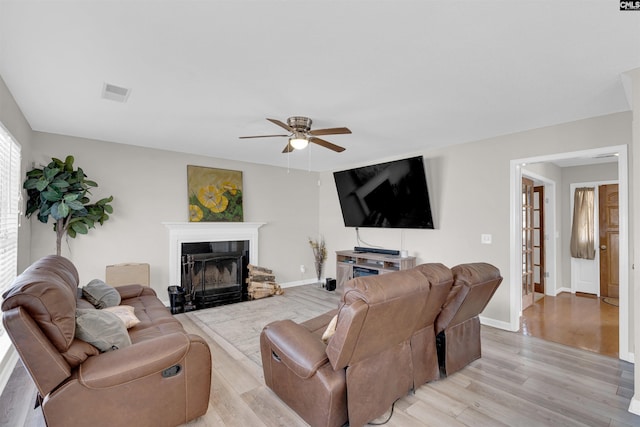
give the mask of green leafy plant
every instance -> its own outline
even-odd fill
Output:
[[[90,228],[95,228],[96,223],[103,225],[113,211],[112,207],[109,203],[113,201],[113,196],[101,199],[95,203],[89,203],[90,187],[98,187],[97,183],[88,179],[81,168],[73,169],[74,156],[67,156],[64,162],[56,158],[43,168],[35,168],[28,172],[23,187],[27,191],[28,197],[26,209],[26,217],[36,214],[39,221],[46,224],[51,216],[54,220],[53,228],[56,233],[56,254],[61,255],[61,242],[64,235],[75,238],[77,234],[87,234]]]

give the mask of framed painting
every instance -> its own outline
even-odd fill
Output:
[[[187,176],[189,211],[189,222],[243,222],[242,187],[242,171],[237,171],[187,165]]]

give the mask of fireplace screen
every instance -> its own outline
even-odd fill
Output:
[[[248,250],[239,250],[238,245],[230,245],[224,250],[216,243],[183,243],[181,283],[187,295],[195,305],[197,309],[242,301],[244,293],[246,296],[246,286],[245,282]],[[222,242],[226,243],[239,243],[237,242]]]

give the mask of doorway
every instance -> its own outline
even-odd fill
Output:
[[[535,299],[540,295],[544,295],[545,291],[545,242],[546,238],[545,229],[545,208],[544,185],[535,185],[533,189],[533,255],[534,287]]]
[[[522,289],[522,307],[523,311],[544,296],[545,262],[545,228],[544,207],[545,203],[544,194],[544,183],[528,177],[522,176],[522,258],[523,262]]]
[[[533,305],[527,308],[523,305],[520,332],[523,334],[617,358],[619,357],[619,307],[599,289],[609,285],[600,282],[599,265],[604,261],[603,265],[612,265],[613,272],[608,273],[603,272],[603,276],[611,277],[612,289],[617,290],[618,261],[616,256],[612,256],[609,263],[605,258],[610,245],[617,256],[618,212],[618,186],[609,182],[580,182],[571,184],[569,193],[562,197],[574,200],[576,190],[590,193],[594,199],[591,209],[594,228],[591,239],[591,246],[595,252],[595,259],[580,259],[571,257],[571,288],[561,287],[555,292],[550,292],[541,299],[535,299]],[[566,225],[572,224],[573,220],[575,205],[571,204],[568,212],[563,212],[563,216],[568,217]]]
[[[534,299],[534,222],[533,218],[534,214],[534,204],[533,200],[534,194],[534,184],[532,180],[523,176],[522,179],[522,311],[534,304]]]
[[[510,173],[511,195],[511,257],[509,278],[511,307],[510,314],[510,328],[514,331],[519,330],[522,311],[522,277],[523,273],[522,250],[522,178],[525,165],[560,161],[573,160],[576,165],[585,164],[590,160],[606,157],[617,162],[619,193],[618,203],[619,223],[617,242],[619,250],[619,259],[617,275],[619,297],[619,359],[632,361],[632,355],[629,351],[629,291],[628,214],[628,182],[627,145],[616,146],[512,160]],[[560,237],[555,224],[547,222],[546,232],[550,237],[547,242],[547,262],[545,274],[545,295],[554,295],[562,290],[558,278],[557,263],[555,254],[560,246]],[[551,206],[547,216],[551,216],[556,208]],[[553,200],[557,197],[547,194],[546,198]]]
[[[579,293],[592,295],[598,298],[611,298],[617,300],[619,296],[620,251],[619,238],[619,184],[615,181],[593,181],[589,182],[579,182],[571,184],[571,213],[574,209],[573,196],[578,189],[590,189],[594,196],[593,207],[594,236],[590,237],[594,243],[595,255],[594,259],[571,258],[571,293]]]

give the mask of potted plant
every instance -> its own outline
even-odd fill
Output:
[[[28,196],[26,211],[26,217],[36,214],[39,221],[46,224],[50,216],[54,219],[53,227],[56,234],[56,254],[61,255],[61,240],[65,234],[74,239],[77,234],[87,234],[90,228],[95,228],[96,223],[101,225],[108,220],[113,208],[109,203],[113,201],[113,196],[101,199],[94,203],[89,203],[90,188],[99,186],[96,182],[88,179],[81,168],[73,169],[74,156],[67,156],[64,162],[55,157],[45,168],[35,168],[28,172],[23,187],[27,192]]]

